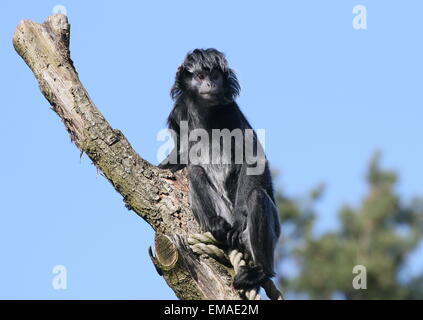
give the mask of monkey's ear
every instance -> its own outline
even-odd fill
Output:
[[[171,89],[171,90],[170,94],[173,100],[177,99],[182,93],[182,85],[183,80],[181,78],[185,70],[185,69],[182,65],[177,68],[177,69],[175,77],[175,81]]]
[[[229,69],[227,75],[228,83],[230,94],[233,97],[231,98],[235,98],[239,95],[241,87],[240,86],[236,73],[233,69]]]
[[[182,65],[178,67],[176,73],[176,78],[179,74],[180,76],[181,71],[182,72],[184,68]]]
[[[182,65],[178,67],[176,73],[176,79],[180,80],[182,76],[186,73],[191,73]]]

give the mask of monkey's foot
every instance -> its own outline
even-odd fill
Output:
[[[200,255],[206,255],[227,266],[233,267],[236,274],[246,265],[242,252],[235,250],[231,250],[228,257],[225,251],[216,246],[217,241],[210,232],[205,232],[207,233],[191,234],[188,238],[188,243],[195,254]],[[273,300],[283,300],[282,294],[278,291],[271,279],[264,280],[263,286],[269,298]],[[258,292],[260,287],[256,288],[253,288],[249,290],[240,290],[241,295],[248,300],[260,300],[261,298]]]

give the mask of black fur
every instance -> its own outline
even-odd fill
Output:
[[[242,251],[252,258],[252,265],[241,268],[234,281],[234,286],[239,289],[257,288],[264,280],[274,275],[273,267],[274,249],[280,233],[277,209],[274,200],[271,176],[266,159],[263,174],[247,175],[248,161],[244,153],[242,163],[238,164],[234,163],[236,147],[232,147],[229,154],[224,154],[233,161],[229,164],[194,164],[188,161],[187,168],[190,185],[190,200],[194,215],[205,231],[210,231],[221,244],[229,249],[236,248]],[[189,131],[200,128],[205,130],[211,135],[212,129],[241,129],[243,133],[242,138],[252,143],[256,148],[261,147],[255,133],[252,137],[244,134],[244,129],[251,129],[250,125],[235,102],[235,98],[239,94],[240,88],[236,75],[229,67],[223,54],[214,49],[196,49],[187,55],[183,63],[177,70],[175,82],[171,90],[171,96],[176,101],[168,119],[168,127],[176,132],[175,141],[176,148],[159,166],[176,171],[186,166],[180,160],[186,157],[194,142],[190,142],[187,149],[181,145],[179,133],[181,121],[187,121]],[[202,73],[206,74],[207,86],[215,89],[208,98],[204,98],[196,88],[195,76]],[[214,81],[211,75],[213,70],[217,70],[221,76],[222,81]],[[178,163],[168,163],[176,153]]]

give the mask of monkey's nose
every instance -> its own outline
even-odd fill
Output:
[[[215,87],[214,83],[213,83],[209,81],[204,81],[206,82],[203,82],[200,88],[199,93],[202,94],[209,94],[213,91]]]

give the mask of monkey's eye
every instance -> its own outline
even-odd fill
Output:
[[[205,75],[203,73],[199,73],[198,75],[197,73],[197,78],[201,80],[204,80],[205,79]]]

